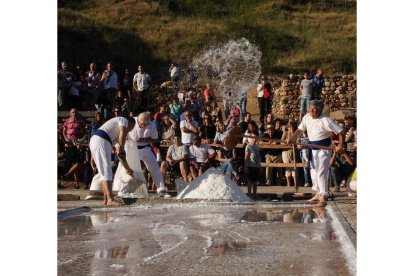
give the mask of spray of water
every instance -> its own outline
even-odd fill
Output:
[[[199,56],[193,59],[191,67],[198,79],[198,83],[204,81],[212,83],[216,94],[219,93],[227,103],[230,108],[239,104],[243,97],[247,95],[249,89],[256,86],[261,72],[260,58],[262,54],[255,45],[251,44],[247,39],[242,38],[237,40],[232,40],[223,46],[212,48]]]

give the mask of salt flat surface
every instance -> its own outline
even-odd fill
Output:
[[[248,275],[355,275],[355,261],[351,255],[345,256],[343,243],[347,242],[339,228],[335,230],[331,224],[332,219],[327,212],[306,207],[293,207],[279,208],[259,206],[210,205],[178,206],[168,208],[123,208],[95,211],[58,221],[58,275]]]

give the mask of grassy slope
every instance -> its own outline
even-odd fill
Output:
[[[72,64],[80,64],[85,67],[91,59],[96,60],[101,68],[106,60],[113,60],[115,64],[122,64],[134,70],[139,62],[151,68],[150,72],[163,71],[171,60],[180,63],[190,61],[193,57],[209,47],[224,43],[231,39],[243,37],[258,45],[263,54],[261,63],[265,72],[282,73],[298,73],[306,68],[313,69],[322,65],[328,74],[341,73],[355,73],[356,67],[356,1],[321,1],[291,0],[266,1],[262,0],[241,1],[237,0],[160,0],[156,1],[142,0],[88,0],[78,1],[60,0],[58,12],[58,59],[67,59]]]

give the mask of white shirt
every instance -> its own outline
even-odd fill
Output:
[[[190,133],[182,132],[181,130],[181,140],[183,144],[191,144],[193,138],[196,134],[192,132]],[[183,126],[184,127],[190,130],[193,129],[189,126],[191,125],[185,120],[182,120],[180,123],[180,130]],[[191,123],[194,127],[198,128],[198,124],[197,121],[192,120]]]
[[[340,133],[343,129],[329,117],[322,113],[320,117],[314,120],[308,112],[303,118],[298,128],[303,131],[307,131],[308,135],[310,141],[316,141],[325,139],[331,137],[331,132],[334,132],[336,134]]]
[[[131,131],[129,133],[130,138],[136,141],[138,137],[139,138],[145,138],[158,139],[158,132],[155,125],[149,123],[145,126],[143,128],[139,127],[137,119],[139,117],[134,117],[136,121],[135,128]],[[150,143],[146,142],[137,142],[137,145],[140,146],[148,145]]]
[[[122,117],[116,117],[109,120],[102,125],[99,129],[100,129],[106,132],[109,136],[111,140],[113,145],[114,145],[119,142],[119,137],[120,131],[119,127],[123,125],[126,129],[128,126],[128,121],[126,118]]]
[[[196,162],[205,162],[208,158],[208,154],[214,154],[215,150],[208,145],[206,144],[201,144],[200,147],[195,147],[197,146],[191,145],[189,148],[189,155],[190,159],[196,159]]]
[[[262,97],[264,96],[263,85],[264,84],[259,83],[257,87],[258,94],[257,97]]]
[[[170,74],[171,78],[178,77],[179,73],[179,68],[176,66],[174,66],[171,70]]]
[[[138,72],[138,73],[134,75],[133,81],[137,83],[138,91],[142,91],[146,89],[148,89],[149,85],[150,84],[148,84],[151,79],[150,75],[144,72],[143,74],[142,74]]]

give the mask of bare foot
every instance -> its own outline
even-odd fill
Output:
[[[115,200],[111,201],[108,201],[106,205],[109,206],[121,206],[125,204],[119,202]]]
[[[327,203],[325,200],[321,199],[318,204],[315,205],[315,207],[324,207],[328,204]]]
[[[320,200],[319,196],[317,193],[315,196],[308,200],[306,201],[311,202],[316,202]]]

